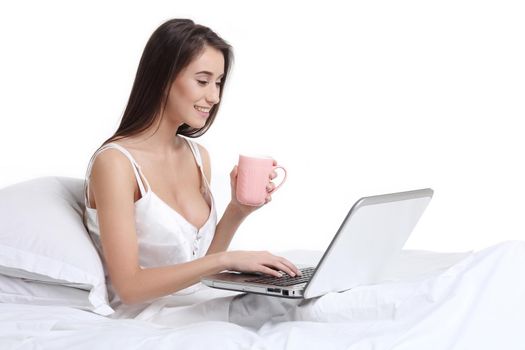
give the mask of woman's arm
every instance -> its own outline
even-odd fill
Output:
[[[134,195],[137,188],[135,177],[129,160],[118,151],[110,149],[97,156],[93,166],[90,183],[97,210],[102,248],[106,267],[113,285],[121,300],[125,303],[139,303],[162,296],[171,294],[198,282],[202,276],[229,269],[243,271],[255,271],[274,275],[278,275],[277,270],[293,273],[297,271],[293,264],[283,258],[278,257],[266,252],[222,252],[208,255],[190,262],[182,263],[170,266],[154,268],[140,268],[138,254],[138,243],[136,234],[134,212]]]
[[[232,239],[240,225],[248,215],[260,207],[247,206],[240,203],[236,200],[236,194],[237,168],[236,165],[230,173],[231,195],[231,200],[217,225],[214,237],[207,252],[207,255],[225,251],[227,250]],[[209,182],[211,182],[211,164],[209,154],[205,148],[199,145],[199,147],[203,162],[204,173]],[[275,186],[270,181],[267,189],[270,193]],[[269,193],[265,203],[265,204],[272,200]],[[275,175],[277,174],[272,174],[272,179]]]
[[[230,202],[225,211],[221,219],[217,225],[214,237],[207,252],[207,255],[225,251],[227,250],[231,241],[233,237],[240,225],[248,215],[240,209],[235,204]]]
[[[119,296],[124,303],[136,303],[175,292],[198,282],[201,276],[222,271],[226,267],[218,254],[208,256],[204,259],[200,259],[187,263],[157,268],[144,269],[139,266],[138,245],[135,228],[134,207],[134,196],[137,186],[132,167],[128,159],[116,150],[107,150],[99,155],[94,162],[90,182],[96,206],[100,230],[100,236],[105,264],[114,287]]]

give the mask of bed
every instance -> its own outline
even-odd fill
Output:
[[[525,349],[525,241],[504,242],[478,251],[456,253],[404,250],[395,265],[390,266],[383,282],[374,285],[360,286],[342,293],[330,293],[322,297],[296,304],[284,304],[277,298],[216,290],[198,284],[190,292],[175,294],[146,304],[113,308],[107,302],[103,272],[98,258],[81,223],[83,180],[48,176],[0,189],[0,349],[315,349]],[[318,261],[321,251],[297,251],[280,252],[297,263],[309,264]]]

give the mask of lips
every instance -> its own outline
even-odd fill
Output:
[[[194,107],[201,117],[206,118],[208,118],[210,114],[210,108],[203,108],[198,106],[194,106]]]
[[[205,113],[209,113],[211,109],[212,108],[207,107],[203,107],[195,105],[194,107],[197,111]]]

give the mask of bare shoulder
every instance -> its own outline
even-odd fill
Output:
[[[92,171],[92,176],[97,175],[105,175],[102,177],[113,177],[119,174],[133,174],[130,161],[123,153],[115,149],[107,149],[97,155],[94,161]]]
[[[133,198],[136,183],[132,165],[128,158],[121,152],[115,149],[107,149],[96,156],[93,165],[90,178],[90,186],[94,195],[95,201],[99,202],[99,199],[108,195],[114,197],[129,197]]]

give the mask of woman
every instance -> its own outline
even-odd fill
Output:
[[[102,256],[109,278],[108,282],[112,303],[120,301],[126,304],[140,303],[180,291],[199,282],[200,277],[227,269],[280,276],[279,270],[293,276],[299,273],[298,269],[286,259],[265,252],[227,251],[230,241],[243,220],[258,208],[240,204],[236,199],[235,190],[237,171],[235,166],[231,172],[231,200],[218,224],[214,202],[210,189],[210,163],[208,151],[186,137],[197,137],[205,133],[212,124],[219,109],[224,86],[233,57],[231,47],[210,29],[185,19],[174,19],[163,24],[153,33],[144,50],[127,106],[118,129],[94,154],[88,167],[86,179],[86,225]],[[275,187],[271,180],[276,174],[272,174],[268,180],[266,204],[271,200],[271,192]]]

